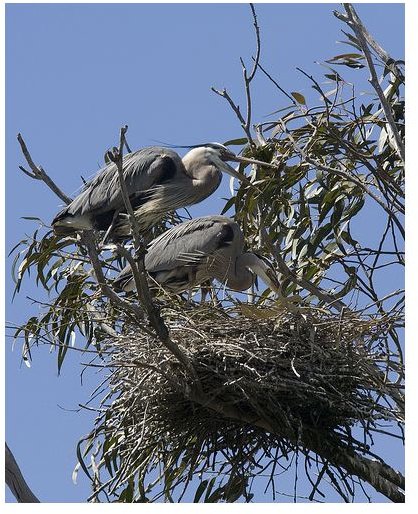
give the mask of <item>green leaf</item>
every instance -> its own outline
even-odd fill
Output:
[[[204,501],[204,503],[207,503],[210,496],[217,477],[215,475],[209,482],[209,484],[206,490]]]
[[[221,212],[221,215],[225,214],[235,203],[236,199],[236,197],[232,197],[228,199],[228,200],[224,206]]]
[[[248,142],[247,138],[237,138],[239,139],[235,139],[229,140],[223,143],[225,147],[226,146],[236,145],[239,146],[246,145]]]
[[[198,503],[206,488],[208,484],[208,480],[203,480],[199,485],[196,491],[195,496],[193,501],[194,503]]]
[[[291,92],[291,94],[299,104],[301,104],[306,105],[306,101],[304,96],[300,93],[296,92]]]
[[[363,54],[355,53],[348,53],[344,54],[340,54],[326,61],[327,62],[332,62],[336,60],[340,60],[345,59],[343,60],[352,59],[364,59],[364,58]]]

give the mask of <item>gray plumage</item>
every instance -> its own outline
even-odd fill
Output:
[[[123,174],[132,205],[141,230],[149,229],[163,217],[165,213],[200,202],[214,192],[219,186],[223,171],[239,179],[243,178],[225,160],[263,164],[257,161],[237,156],[224,146],[217,143],[210,143],[192,149],[182,158],[173,150],[162,147],[149,147],[126,155],[123,159]],[[52,225],[56,234],[67,234],[80,230],[106,230],[112,225],[113,233],[118,236],[125,236],[129,234],[130,228],[126,218],[118,216],[126,211],[121,193],[117,168],[114,163],[109,163],[88,183],[74,200],[54,217]]]
[[[165,289],[174,293],[178,293],[188,290],[209,280],[216,279],[234,290],[241,291],[248,289],[254,282],[254,273],[260,276],[263,281],[274,291],[279,291],[278,280],[273,270],[264,260],[252,253],[244,253],[244,240],[243,235],[237,223],[224,216],[206,216],[187,221],[168,230],[150,243],[144,262],[147,271],[151,278],[150,285],[154,281],[161,285]],[[134,290],[135,285],[129,264],[121,272],[115,280],[113,284],[116,290],[129,292]]]

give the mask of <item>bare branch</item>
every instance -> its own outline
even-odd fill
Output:
[[[254,62],[252,70],[250,74],[247,79],[249,84],[252,81],[256,73],[260,57],[261,47],[260,35],[260,31],[254,6],[251,2],[250,7],[252,12],[253,18],[253,22],[255,30],[256,38],[256,55],[254,59],[253,57]]]
[[[259,62],[258,62],[257,66],[278,89],[291,101],[293,105],[297,107],[298,105],[296,101],[278,84],[276,80],[274,80],[272,76],[265,70]]]
[[[162,343],[171,351],[193,376],[196,376],[193,368],[189,360],[177,344],[171,340],[168,329],[163,320],[158,309],[153,302],[148,285],[144,259],[146,251],[144,247],[140,229],[132,207],[123,174],[123,147],[125,143],[125,135],[128,128],[126,125],[120,129],[120,138],[119,147],[120,148],[108,153],[109,158],[116,164],[120,182],[121,193],[131,226],[133,235],[135,252],[135,263],[131,256],[127,256],[128,252],[123,252],[131,267],[134,277],[138,295],[148,316],[153,327]]]
[[[245,91],[246,97],[246,119],[244,119],[239,107],[232,99],[225,89],[221,91],[216,89],[213,87],[211,88],[213,92],[226,99],[235,113],[246,135],[249,144],[253,149],[257,148],[250,131],[252,111],[252,104],[250,86],[258,67],[259,63],[261,48],[260,31],[254,6],[251,2],[250,6],[252,14],[256,37],[256,54],[253,58],[253,66],[249,76],[245,64],[242,58],[240,58],[241,65],[242,65]]]
[[[19,503],[40,503],[39,499],[33,493],[26,482],[16,461],[11,451],[5,442],[5,479],[7,485],[14,496]]]
[[[37,180],[41,180],[63,201],[67,204],[71,203],[71,198],[64,193],[56,185],[50,178],[44,170],[40,167],[36,166],[32,159],[21,134],[19,133],[17,137],[19,143],[21,147],[23,153],[31,169]],[[27,174],[26,170],[19,168]]]
[[[252,137],[248,127],[241,113],[239,106],[234,103],[234,102],[228,93],[226,89],[220,90],[215,89],[217,88],[211,87],[211,89],[213,92],[226,99],[235,113],[237,117],[240,122],[249,142],[252,142]]]

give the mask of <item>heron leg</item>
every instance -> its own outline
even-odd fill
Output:
[[[196,271],[193,267],[189,267],[187,273],[188,271],[188,281],[189,287],[187,293],[187,304],[192,305],[192,295],[193,287],[195,283],[196,279]]]
[[[120,211],[119,210],[115,210],[115,212],[113,216],[112,221],[103,238],[101,242],[100,247],[101,248],[105,245],[106,241],[114,227],[116,221],[118,217]]]
[[[209,280],[201,284],[201,298],[200,303],[202,304],[206,302],[206,298],[209,293],[210,295],[211,287],[211,283]]]
[[[216,289],[212,287],[212,285],[211,283],[210,294],[212,303],[214,307],[220,307],[221,305],[221,303],[218,298],[217,295]]]

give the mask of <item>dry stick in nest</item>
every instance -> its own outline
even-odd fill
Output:
[[[186,392],[187,385],[181,385],[182,379],[177,382],[178,403],[182,403],[182,399],[190,399],[209,411],[217,413],[226,421],[229,419],[242,424],[260,428],[265,431],[280,437],[286,437],[294,447],[302,446],[309,451],[313,451],[333,466],[344,468],[348,473],[368,482],[380,492],[395,502],[403,502],[403,494],[398,488],[404,488],[404,480],[402,475],[380,461],[364,456],[339,438],[323,428],[314,429],[305,423],[301,432],[297,435],[291,425],[287,426],[278,421],[278,417],[273,418],[263,407],[257,409],[258,414],[249,414],[237,407],[237,397],[223,397],[221,388],[217,386],[217,395],[209,400],[197,394]],[[246,354],[247,348],[234,343],[235,334],[238,330],[237,337],[241,337],[247,328],[242,326],[242,320],[237,319],[235,325],[231,318],[228,334],[229,339],[224,348],[220,349],[225,336],[224,329],[224,318],[219,331],[212,311],[211,317],[206,319],[209,324],[210,340],[206,338],[204,331],[204,320],[198,317],[193,324],[201,329],[196,334],[198,338],[198,349],[202,343],[204,348],[213,349],[218,348],[217,352],[221,352],[222,358],[228,355],[232,359],[239,361],[240,350]],[[141,341],[134,335],[130,345],[125,341],[119,347],[128,363],[131,359],[130,352],[140,352],[142,360],[148,358],[142,354],[141,346],[146,348],[145,352],[151,352],[150,356],[158,370],[162,369],[158,362],[159,357],[151,350],[145,340],[140,345]],[[335,356],[327,351],[327,346],[324,350],[325,368],[327,367],[326,362],[333,368],[335,364]],[[151,380],[149,393],[152,397],[162,386],[155,385],[155,381]],[[353,334],[345,337],[357,337],[358,319],[350,321],[354,330]],[[188,414],[181,413],[181,408],[177,416],[182,427],[183,427]],[[311,344],[310,338],[306,342],[300,341],[302,351],[308,351]],[[258,356],[260,364],[265,365],[266,361],[263,357],[261,345]],[[366,384],[372,379],[374,370],[370,370],[372,376],[368,377],[368,369],[366,365]],[[299,381],[292,381],[293,387],[299,388]],[[222,371],[224,378],[228,378],[228,369]],[[308,393],[303,389],[301,399],[306,398]],[[205,366],[205,375],[210,376],[210,369]],[[218,371],[214,369],[216,383],[218,384],[217,375]],[[230,347],[234,348],[233,354],[226,350]],[[189,344],[194,347],[192,339],[189,338]],[[141,393],[147,398],[146,389]],[[325,327],[325,333],[333,333]],[[184,336],[188,337],[189,333],[186,329]],[[175,373],[171,378],[176,382]],[[248,341],[247,333],[244,341]],[[272,340],[273,348],[277,348]],[[119,383],[120,374],[116,379]],[[286,363],[289,357],[284,357]],[[167,415],[165,410],[161,415]],[[267,394],[263,388],[263,395]],[[256,367],[254,360],[252,366]],[[221,338],[218,343],[216,338]],[[174,315],[173,320],[178,318]],[[171,423],[169,417],[167,422]],[[161,358],[166,359],[162,354]],[[356,365],[354,360],[352,365]],[[210,384],[205,386],[210,388]]]

